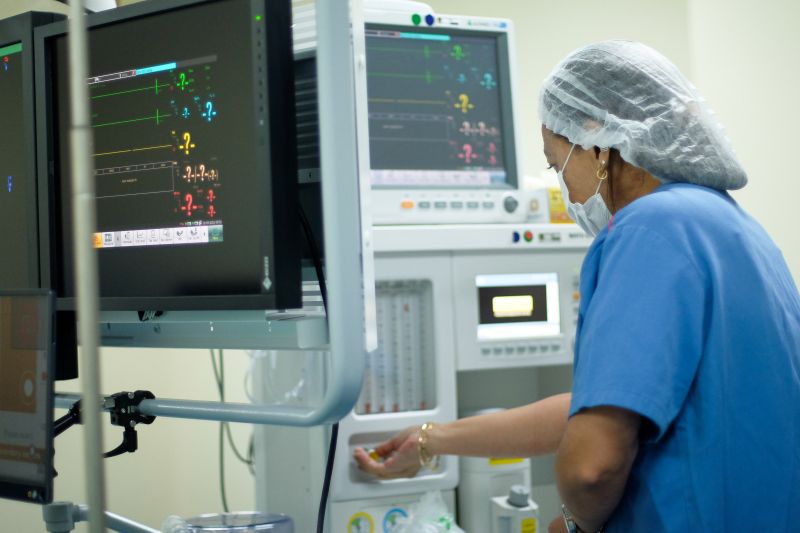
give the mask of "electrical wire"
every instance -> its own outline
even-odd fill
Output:
[[[219,458],[218,462],[219,468],[219,477],[220,493],[224,512],[229,512],[225,483],[224,441],[224,434],[225,422],[220,422],[219,427],[218,440]],[[214,349],[210,350],[212,366],[221,403],[225,401],[224,394],[224,363],[222,351],[220,350],[219,367],[215,358]]]
[[[225,482],[224,447],[226,435],[229,445],[237,459],[248,467],[251,474],[255,475],[254,466],[254,446],[253,435],[251,435],[248,443],[247,456],[240,452],[233,439],[229,422],[220,422],[219,433],[219,463],[220,493],[224,511],[229,513]],[[214,350],[210,350],[212,366],[221,403],[225,402],[224,354],[222,349],[218,350],[219,360],[219,364],[216,360]]]
[[[322,265],[321,256],[317,243],[314,237],[312,228],[301,205],[298,212],[300,220],[309,248],[319,284],[320,292],[327,318],[328,307],[327,304],[327,286]]]
[[[337,447],[339,424],[334,422],[331,429],[331,436],[322,490],[320,498],[317,521],[316,533],[323,533],[324,529],[324,521],[331,481],[336,448]],[[326,316],[328,318],[327,288],[320,253],[310,224],[301,205],[298,212],[301,224],[307,240],[317,276]]]
[[[250,438],[246,457],[238,450],[232,437],[229,424],[225,422],[220,422],[219,431],[219,466],[220,492],[224,511],[229,513],[225,483],[224,446],[226,433],[228,442],[237,459],[248,466],[249,471],[254,475],[254,440],[252,434]],[[338,438],[339,423],[333,423],[331,430],[331,436],[317,519],[317,533],[323,533],[325,513],[327,505]],[[326,317],[328,316],[327,287],[318,246],[313,234],[311,226],[303,209],[300,207],[298,213],[303,230],[308,243],[318,281]],[[219,349],[219,363],[218,365],[213,349],[210,351],[212,366],[221,402],[225,402],[224,366],[224,357],[223,350]]]

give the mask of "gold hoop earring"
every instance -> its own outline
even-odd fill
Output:
[[[608,177],[608,171],[606,167],[600,167],[599,166],[596,172],[596,176],[598,180],[603,181],[607,179]]]

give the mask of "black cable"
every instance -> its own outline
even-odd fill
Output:
[[[326,467],[318,513],[317,526],[317,533],[323,533],[324,527],[324,522],[325,514],[331,481],[336,448],[337,446],[339,425],[338,422],[332,425],[330,442]]]
[[[339,423],[333,423],[331,431],[331,436],[321,496],[319,505],[317,523],[317,533],[323,533],[325,514],[330,487],[338,437]],[[300,220],[311,254],[319,284],[320,292],[327,319],[328,312],[327,297],[327,287],[322,266],[321,256],[310,224],[301,205],[298,212]]]
[[[307,241],[318,280],[320,292],[326,314],[326,317],[328,312],[327,303],[327,288],[321,259],[321,255],[310,224],[302,206],[299,206],[298,214]]]

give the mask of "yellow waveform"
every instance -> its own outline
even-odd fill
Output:
[[[174,147],[171,143],[166,145],[154,146],[114,151],[107,152],[94,154],[94,157],[98,157],[118,154],[125,153],[143,151],[161,149]]]

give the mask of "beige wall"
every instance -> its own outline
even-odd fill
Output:
[[[69,9],[67,5],[53,0],[0,0],[0,17],[5,18],[19,13],[31,11],[56,12],[66,14]]]
[[[139,451],[106,461],[107,505],[111,511],[159,529],[163,520],[171,513],[186,517],[211,512],[221,512],[218,477],[218,423],[169,419],[157,419],[152,425],[139,427]],[[105,349],[102,354],[102,392],[107,393],[139,389],[152,390],[158,397],[218,400],[209,354],[206,350],[189,350]],[[56,439],[55,466],[59,474],[55,484],[55,499],[86,503],[82,427],[77,425]],[[254,480],[246,468],[227,450],[225,458],[228,502],[232,510],[249,510],[255,507]],[[37,533],[44,531],[40,506],[0,500],[0,532]],[[243,352],[226,351],[226,388],[229,401],[244,401],[243,384],[248,358]],[[112,428],[104,415],[104,448],[111,449],[121,443],[121,428]],[[233,425],[234,438],[240,450],[245,451],[251,426]],[[63,392],[78,391],[79,383],[75,381],[59,385],[57,389]],[[75,531],[87,532],[84,524]],[[56,417],[65,413],[57,409]]]
[[[740,204],[761,222],[782,250],[796,281],[800,284],[800,211],[797,201],[800,184],[795,156],[797,152],[797,126],[800,122],[800,106],[797,102],[800,83],[800,33],[797,24],[800,20],[800,3],[793,0],[770,0],[762,3],[746,0],[690,0],[692,67],[695,83],[704,94],[724,125],[749,175],[749,185],[733,195]]]

